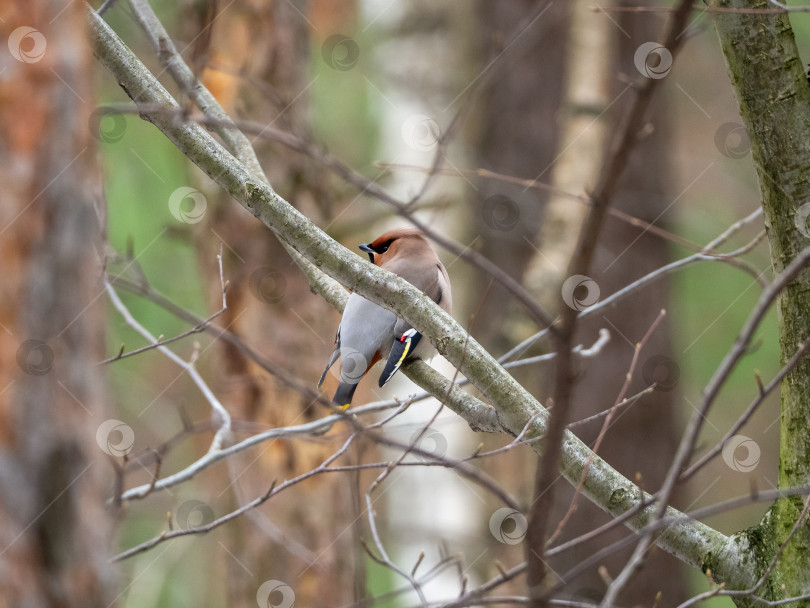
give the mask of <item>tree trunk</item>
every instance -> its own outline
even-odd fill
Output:
[[[758,178],[774,270],[780,272],[804,249],[810,246],[810,151],[810,91],[787,14],[745,14],[719,11],[715,16],[715,24],[739,104],[740,114],[748,131]],[[810,483],[810,358],[805,357],[784,380],[781,387],[781,428],[779,471],[779,487],[785,489]],[[804,270],[782,293],[778,303],[781,357],[784,364],[795,352],[798,344],[810,336],[810,271]],[[810,588],[810,526],[805,522],[787,546],[769,580],[767,598],[776,600],[804,593]],[[764,570],[792,529],[802,508],[801,496],[777,500],[758,527],[744,532],[760,551]],[[774,8],[764,0],[711,0],[709,6],[728,8]]]
[[[576,343],[591,344],[600,328],[609,329],[612,339],[598,359],[586,365],[574,392],[574,420],[608,409],[619,394],[633,355],[635,343],[639,342],[662,310],[670,307],[668,280],[663,280],[637,298],[629,298],[616,307],[581,325]],[[638,478],[644,488],[658,488],[662,483],[678,444],[677,405],[680,401],[679,387],[673,384],[644,397],[613,422],[598,453],[630,479]],[[666,95],[659,95],[653,101],[647,115],[650,132],[635,148],[611,206],[632,216],[666,229],[668,218],[664,213],[672,200],[670,152],[672,136]],[[649,231],[613,217],[608,217],[592,265],[590,276],[598,285],[603,298],[670,262],[668,242]],[[612,39],[610,69],[612,86],[609,101],[617,100],[607,112],[606,119],[615,125],[626,110],[622,100],[627,84],[614,76],[618,74],[637,74],[633,59],[637,46],[661,35],[666,20],[659,15],[616,13],[615,18],[620,28],[608,23]],[[683,576],[684,568],[671,556],[662,551],[652,550],[643,568],[622,591],[619,600],[620,605],[651,605],[660,591],[663,605],[675,605],[691,596]],[[650,385],[654,376],[678,368],[673,358],[670,329],[665,319],[650,338],[641,354],[628,395],[632,395]],[[579,499],[577,513],[564,537],[586,533],[601,517],[594,506]],[[601,599],[606,584],[595,568],[572,587],[583,589],[580,598]],[[602,563],[610,576],[616,576],[632,552],[629,548],[611,556]],[[577,434],[591,446],[602,428],[600,421],[577,429]],[[575,566],[578,559],[597,547],[591,546],[570,553],[563,569]],[[625,531],[614,530],[600,537],[599,547],[624,537]],[[595,183],[595,178],[581,183],[579,188],[587,188]],[[645,437],[643,444],[639,444],[638,437]]]
[[[0,604],[20,607],[113,606],[114,568],[108,563],[111,522],[98,476],[112,471],[99,442],[120,442],[120,437],[105,436],[101,423],[106,399],[103,369],[96,365],[103,357],[104,296],[100,281],[104,206],[95,185],[100,183],[90,122],[94,65],[86,34],[86,9],[82,2],[68,3],[44,0],[13,4],[4,11],[0,37],[8,46],[0,88],[4,108],[0,121],[0,173],[4,187],[4,202],[0,209],[0,258],[3,268],[0,320],[5,337],[0,343],[0,531]]]
[[[265,581],[279,581],[292,589],[297,605],[328,605],[362,600],[364,591],[363,568],[364,558],[352,535],[343,531],[359,518],[352,499],[353,486],[344,476],[317,476],[291,491],[290,498],[250,512],[228,529],[228,550],[239,557],[239,563],[226,555],[228,606],[255,607],[257,591]],[[220,321],[260,353],[291,374],[314,387],[330,352],[339,317],[321,299],[312,296],[307,280],[277,240],[265,227],[230,203],[226,194],[207,219],[211,230],[199,233],[200,268],[210,269],[223,239],[228,308]],[[306,135],[311,81],[308,75],[310,42],[307,1],[248,3],[221,12],[214,21],[211,50],[201,75],[228,112],[296,133]],[[307,422],[326,413],[325,407],[272,379],[235,347],[223,342],[221,348],[223,396],[237,419],[272,427],[282,427]],[[317,466],[335,450],[343,438],[340,424],[323,440],[293,439],[278,441],[230,460],[229,467],[236,502],[243,504],[267,490],[271,482],[289,479]],[[271,182],[293,205],[318,222],[326,225],[335,196],[322,170],[305,157],[255,138],[254,146]],[[336,16],[328,5],[315,4],[309,17],[318,21],[314,31],[320,36],[336,27],[334,18],[349,20],[346,12]],[[221,301],[219,276],[205,270],[212,309]],[[200,23],[183,34],[193,40],[206,23]],[[355,570],[361,583],[354,585]]]
[[[482,71],[473,117],[479,115],[480,131],[474,139],[477,167],[516,177],[549,182],[557,153],[559,133],[558,123],[564,92],[570,7],[568,2],[511,2],[503,3],[484,1],[479,4],[478,38],[484,44],[479,61]],[[544,204],[549,198],[547,192],[487,179],[478,182],[466,241],[516,279],[522,280],[536,252]],[[490,279],[477,276],[467,282],[478,286],[463,300],[466,310],[457,317],[464,320],[475,312],[474,326],[477,339],[492,352],[506,350],[516,343],[516,334],[525,328],[511,320],[520,316],[519,309],[503,288],[496,284],[484,291]]]

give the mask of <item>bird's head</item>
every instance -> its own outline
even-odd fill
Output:
[[[363,244],[358,247],[368,254],[371,262],[379,266],[384,266],[386,262],[397,256],[417,255],[426,251],[432,251],[431,246],[419,230],[408,228],[401,228],[389,231],[380,236],[370,243]]]

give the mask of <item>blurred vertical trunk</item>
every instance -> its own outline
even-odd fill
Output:
[[[550,182],[559,146],[561,110],[564,98],[571,10],[570,2],[524,1],[500,3],[483,0],[477,4],[477,27],[473,33],[481,48],[477,62],[480,79],[470,114],[477,119],[467,134],[476,167],[517,178]],[[537,252],[548,195],[545,191],[491,179],[477,180],[465,221],[467,235],[464,240],[519,281],[523,281]],[[539,328],[526,322],[522,310],[504,290],[476,271],[464,269],[468,275],[459,281],[468,290],[458,294],[460,320],[469,321],[472,335],[497,356]],[[530,500],[532,471],[538,459],[527,452],[515,450],[481,462],[483,468],[506,488],[516,488],[520,499],[525,503]],[[504,528],[501,535],[486,538],[489,560],[478,560],[474,566],[479,577],[485,580],[495,574],[493,563],[512,564],[523,548],[503,539],[513,533],[520,542],[520,529]],[[537,382],[538,369],[516,370],[514,376],[544,399],[548,391]],[[503,594],[526,595],[525,576],[505,586]],[[484,451],[502,446],[501,438],[482,437]],[[489,503],[489,515],[495,517],[501,505]]]
[[[648,342],[637,366],[628,396],[648,386],[656,379],[662,382],[663,389],[645,397],[613,422],[598,453],[629,478],[637,478],[646,490],[659,488],[677,446],[677,363],[673,361],[669,327],[665,319]],[[585,44],[569,53],[586,53],[579,57],[587,68],[607,71],[611,76],[610,89],[600,105],[591,108],[578,103],[576,110],[586,113],[591,124],[584,132],[569,133],[561,144],[575,149],[577,139],[596,138],[590,148],[578,151],[575,171],[556,174],[555,185],[577,193],[586,190],[595,180],[606,146],[598,135],[605,132],[605,124],[617,125],[626,105],[620,99],[628,94],[626,82],[614,75],[626,74],[635,79],[639,76],[633,61],[636,49],[645,42],[655,40],[663,24],[661,18],[624,13],[614,14],[615,23],[605,21],[606,16],[592,13],[581,17],[583,22],[597,20],[593,27],[604,28],[608,36],[603,47]],[[619,393],[636,346],[661,311],[670,305],[666,280],[652,289],[581,325],[576,343],[592,343],[600,327],[609,329],[613,339],[598,358],[587,364],[575,387],[573,419],[580,419],[610,407]],[[666,211],[672,203],[669,153],[670,130],[664,99],[659,95],[649,111],[649,132],[634,152],[613,207],[663,228],[667,225]],[[668,262],[668,243],[659,236],[609,216],[589,276],[596,282],[602,295],[608,295]],[[644,567],[622,593],[621,604],[651,604],[659,591],[667,604],[689,598],[682,566],[669,556],[653,548]],[[569,584],[563,597],[599,600],[606,585],[595,567]],[[560,540],[587,532],[606,517],[581,498],[576,511]],[[550,561],[555,571],[563,573],[597,550],[597,545],[585,544]],[[546,276],[532,278],[560,301],[560,284],[567,278],[540,262],[534,269]],[[609,577],[619,573],[633,548],[609,556],[601,564]],[[568,233],[581,222],[581,214],[555,214],[561,225],[553,233]],[[594,442],[602,421],[575,430],[587,442]],[[598,539],[598,548],[627,535],[627,531],[616,529]],[[560,492],[557,521],[567,509],[572,493],[569,487]],[[591,80],[601,77],[599,73],[571,73],[571,78]],[[567,239],[557,239],[557,246],[566,249]],[[545,240],[540,248],[554,245],[554,240]],[[579,170],[579,185],[570,181]],[[544,257],[555,258],[554,251]]]
[[[632,62],[636,48],[659,33],[661,20],[622,12],[612,16],[615,26],[605,15],[592,13],[584,3],[551,3],[530,31],[508,51],[508,67],[499,71],[495,63],[481,103],[482,135],[478,145],[483,168],[522,178],[533,178],[577,195],[593,184],[603,159],[605,134],[619,119],[626,104],[614,101],[628,85],[617,74],[639,75]],[[475,234],[482,236],[478,248],[512,275],[525,280],[537,294],[538,300],[552,311],[561,304],[560,287],[584,210],[579,202],[549,197],[542,192],[488,181],[481,184]],[[628,369],[634,346],[669,300],[665,284],[582,326],[576,343],[592,343],[600,327],[607,327],[614,337],[605,352],[582,373],[575,393],[573,420],[611,407]],[[644,488],[656,488],[662,479],[677,443],[674,409],[677,391],[650,394],[614,423],[599,453],[631,479],[638,471]],[[652,223],[669,204],[666,111],[659,99],[650,112],[651,131],[635,153],[614,206]],[[611,217],[606,226],[591,275],[605,296],[667,262],[667,242]],[[622,604],[652,603],[658,590],[668,603],[688,596],[679,565],[654,549],[645,567],[621,597]],[[502,296],[493,288],[480,310],[474,334],[498,352],[524,336]],[[506,36],[538,5],[482,3],[481,30],[491,34],[490,51],[481,62],[483,66],[499,52]],[[648,376],[666,372],[671,358],[667,323],[662,324],[648,344],[636,373],[631,393],[650,383]],[[567,584],[560,598],[599,599],[606,586],[595,568]],[[607,518],[583,499],[558,540],[571,538],[594,528]],[[597,544],[584,544],[549,561],[552,570],[560,575],[596,551]],[[498,465],[497,478],[532,469],[537,460],[533,457],[514,453]],[[558,491],[558,506],[552,520],[558,523],[567,509],[574,491],[568,486]],[[611,576],[619,572],[629,554],[626,550],[602,562]],[[550,381],[526,378],[541,399],[550,394]],[[577,432],[588,442],[596,439],[598,424]],[[612,536],[597,538],[599,548],[628,533],[617,529]],[[641,370],[645,362],[665,362],[663,369]],[[656,453],[641,460],[639,437],[644,437],[643,447]],[[543,216],[543,203],[552,203]]]
[[[478,120],[477,133],[471,135],[478,167],[513,177],[550,182],[558,147],[560,109],[563,99],[571,3],[542,0],[538,2],[521,1],[504,3],[481,1],[478,6],[478,35],[483,47],[478,62],[482,69],[480,90],[476,92],[474,115]],[[549,199],[546,192],[490,179],[478,181],[466,241],[516,279],[522,280],[535,254],[542,224],[544,203]],[[477,311],[474,325],[476,338],[496,354],[514,345],[520,325],[512,320],[520,317],[520,309],[497,283],[487,290],[481,288],[490,282],[477,277],[467,283],[477,287],[458,298],[466,307],[464,318]]]
[[[111,526],[98,476],[111,471],[96,443],[96,432],[102,420],[106,396],[103,370],[96,365],[103,357],[104,296],[100,280],[104,207],[94,185],[100,184],[93,139],[88,125],[94,93],[92,87],[93,59],[85,38],[85,4],[41,0],[4,6],[0,23],[0,37],[10,52],[4,53],[0,92],[4,110],[0,118],[0,173],[4,187],[4,201],[0,211],[0,259],[3,277],[0,295],[0,426],[0,591],[1,605],[26,607],[113,606],[114,568],[108,563]]]
[[[293,589],[296,605],[309,606],[347,603],[354,600],[353,577],[356,566],[352,534],[344,533],[353,520],[351,486],[346,476],[316,476],[228,526],[227,552],[221,557],[227,565],[227,605],[234,607],[254,607],[263,582],[277,580]],[[228,309],[220,321],[264,356],[314,387],[330,351],[339,316],[320,298],[312,295],[306,279],[270,232],[222,194],[222,200],[207,217],[208,227],[197,242],[201,267],[209,270],[222,241],[228,290]],[[190,41],[211,24],[210,47],[198,46],[195,50],[195,63],[203,80],[232,116],[252,120],[308,137],[308,90],[313,84],[309,67],[310,19],[326,19],[315,31],[331,28],[328,4],[325,15],[313,16],[307,2],[299,1],[248,2],[211,14],[209,2],[197,3],[199,21],[186,24],[185,37]],[[327,413],[322,406],[273,380],[233,346],[221,342],[220,392],[237,420],[244,421],[250,431],[304,423]],[[280,483],[317,466],[338,447],[340,424],[328,435],[336,440],[305,438],[269,442],[228,462],[236,508],[266,491],[274,480]],[[257,137],[253,142],[273,187],[317,224],[327,217],[332,195],[319,168],[311,160]],[[218,276],[206,270],[213,309],[221,299]],[[266,598],[268,605],[280,601],[280,591]],[[352,10],[341,15],[351,21]]]
[[[678,444],[680,422],[677,408],[682,402],[677,384],[678,369],[672,349],[670,326],[665,318],[642,351],[629,392],[630,396],[658,379],[663,389],[644,397],[613,423],[598,453],[631,480],[636,478],[645,489],[652,491],[660,487]],[[580,342],[592,340],[599,327],[606,327],[612,333],[612,340],[601,355],[590,364],[578,383],[574,394],[575,418],[584,417],[611,406],[619,392],[630,364],[635,343],[641,340],[662,309],[670,308],[669,283],[664,279],[635,297],[631,298],[580,327]],[[671,154],[671,127],[665,96],[659,95],[653,100],[648,115],[650,131],[634,151],[613,206],[617,209],[665,229],[671,217],[666,214],[673,202]],[[669,242],[648,231],[611,217],[607,221],[592,267],[591,278],[596,281],[603,295],[608,295],[669,262]],[[668,554],[652,548],[643,568],[619,597],[622,604],[652,604],[660,591],[663,604],[674,604],[692,596],[685,581],[685,567]],[[633,56],[642,43],[656,40],[665,24],[662,17],[617,13],[614,17],[619,25],[611,28],[615,49],[610,74],[638,75]],[[591,505],[579,500],[578,523],[568,531],[566,537],[584,532],[604,517]],[[630,548],[603,562],[609,575],[616,576],[632,552]],[[599,599],[605,588],[602,578],[594,571],[580,581],[586,589],[596,590]],[[585,441],[593,441],[598,433],[600,422],[577,431]],[[586,549],[569,554],[566,566],[571,567],[590,552]],[[625,530],[616,530],[600,539],[601,546],[628,534]],[[627,85],[618,78],[613,80],[611,99],[615,99]],[[619,121],[624,104],[616,102],[609,118],[614,125]]]

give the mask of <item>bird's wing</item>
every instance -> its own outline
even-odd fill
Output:
[[[409,355],[413,354],[423,335],[403,319],[399,318],[394,329],[394,342],[379,380],[380,387],[387,383],[399,369]],[[431,273],[431,278],[422,276],[422,285],[414,285],[421,289],[448,312],[451,308],[451,300],[449,284],[446,272],[443,266],[439,264],[435,273]]]
[[[413,352],[423,336],[415,329],[411,327],[407,329],[395,340],[390,352],[385,366],[379,378],[379,386],[381,387],[389,381],[398,370],[409,354]]]

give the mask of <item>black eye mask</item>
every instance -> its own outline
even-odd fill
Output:
[[[367,253],[371,262],[374,263],[374,254],[382,254],[386,252],[389,248],[392,241],[387,241],[389,242],[384,243],[376,248],[372,247],[371,243],[363,244],[359,245],[359,249]]]

